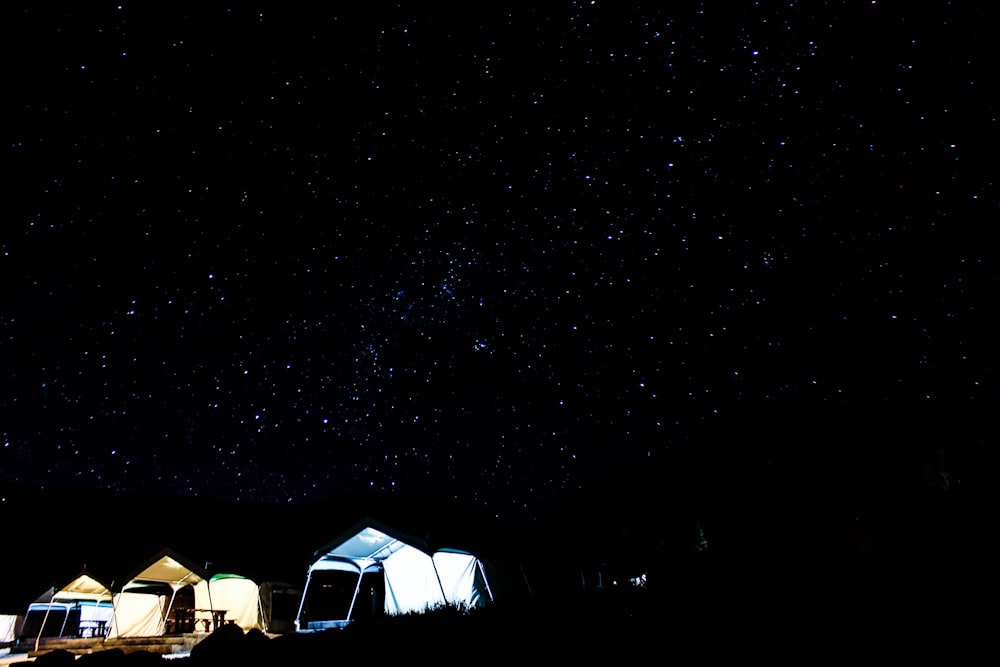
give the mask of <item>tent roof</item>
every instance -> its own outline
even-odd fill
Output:
[[[344,560],[359,564],[376,564],[387,558],[407,544],[428,553],[430,548],[425,540],[402,532],[371,517],[365,517],[318,550],[315,555],[319,560]]]
[[[67,597],[99,600],[100,599],[111,599],[111,592],[110,587],[84,570],[54,593],[54,598],[62,598]]]
[[[56,588],[54,586],[50,586],[46,591],[39,596],[33,600],[32,604],[37,604],[48,603],[52,601],[54,596],[56,592]]]
[[[326,545],[316,551],[312,569],[356,569],[362,571],[379,567],[382,561],[406,546],[410,546],[430,555],[434,552],[426,540],[404,532],[372,517],[366,516]],[[452,551],[463,552],[456,549],[448,549]]]
[[[348,526],[359,520],[376,520],[427,543],[432,551],[440,551],[444,547],[455,547],[476,553],[494,551],[499,547],[506,546],[509,527],[495,516],[484,512],[467,503],[461,503],[435,495],[394,493],[386,495],[351,497],[334,497],[310,505],[307,511],[308,521],[316,525],[329,525],[331,517],[339,518],[338,526]]]
[[[91,600],[98,601],[111,599],[111,591],[109,587],[86,571],[81,571],[78,575],[59,588],[51,587],[36,599],[33,603],[46,603],[56,600]]]
[[[187,585],[193,585],[210,578],[205,570],[193,562],[169,548],[164,548],[130,576],[127,581],[126,586],[134,582],[141,583],[160,583],[165,584],[176,590]]]
[[[218,573],[211,576],[210,583],[226,579],[241,579],[252,580],[251,578],[240,574],[230,573]]]

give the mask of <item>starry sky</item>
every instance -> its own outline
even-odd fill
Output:
[[[769,468],[882,485],[894,461],[925,485],[947,490],[975,471],[976,452],[996,441],[987,417],[998,396],[995,227],[999,198],[993,169],[997,126],[995,43],[978,3],[810,2],[282,3],[254,2],[18,2],[4,13],[4,215],[0,242],[0,482],[302,503],[341,493],[437,493],[503,517],[538,516],[570,499],[676,484],[716,490]]]

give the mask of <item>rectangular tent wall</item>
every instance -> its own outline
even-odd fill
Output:
[[[195,605],[198,609],[226,610],[226,622],[232,622],[246,631],[253,629],[264,630],[258,584],[247,578],[229,575],[217,575],[208,580],[199,582],[194,588]],[[211,619],[211,614],[205,610],[196,613],[196,623]]]
[[[149,637],[164,635],[164,621],[167,610],[168,598],[164,595],[146,593],[124,592],[114,595],[114,613],[107,637],[113,639],[131,637]]]
[[[29,605],[19,635],[22,638],[49,637],[71,637],[76,636],[80,618],[79,609],[74,607],[73,603],[50,602],[46,603],[33,603]]]

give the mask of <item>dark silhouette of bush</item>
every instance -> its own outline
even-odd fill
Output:
[[[57,667],[65,665],[74,665],[77,656],[71,652],[64,649],[57,649],[41,654],[34,659],[35,664],[45,665],[51,667]]]

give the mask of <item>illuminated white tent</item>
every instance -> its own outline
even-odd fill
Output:
[[[108,633],[108,638],[159,636],[166,633],[166,619],[170,617],[178,592],[187,587],[192,587],[209,578],[206,571],[171,549],[165,548],[129,577],[121,591],[114,595],[114,610],[111,628]]]
[[[195,606],[200,610],[195,613],[196,626],[201,628],[203,622],[212,618],[208,609],[225,610],[225,621],[236,625],[245,631],[256,629],[268,633],[279,634],[292,631],[295,611],[301,592],[285,582],[265,581],[259,584],[246,576],[230,573],[218,573],[194,586]]]
[[[19,635],[26,638],[57,637],[99,636],[99,628],[104,629],[112,614],[112,595],[108,586],[84,570],[58,589],[52,587],[29,605]]]
[[[226,622],[231,621],[245,631],[252,629],[265,630],[264,616],[258,584],[252,580],[237,574],[220,573],[198,583],[194,586],[195,606],[199,609],[226,610]],[[212,619],[208,611],[201,611],[196,613],[196,622]]]
[[[355,618],[359,595],[365,575],[382,575],[380,595],[384,595],[383,612],[388,615],[419,613],[446,606],[468,609],[485,605],[494,599],[483,564],[473,553],[458,548],[433,548],[424,540],[367,517],[317,552],[308,572],[295,625],[302,631],[344,626]],[[305,609],[311,586],[320,578],[329,579],[329,573],[346,573],[354,578],[353,592],[336,614],[337,607],[312,605]],[[330,588],[329,584],[320,583],[320,588]],[[334,618],[318,618],[332,614]],[[306,614],[309,620],[303,623]]]

